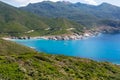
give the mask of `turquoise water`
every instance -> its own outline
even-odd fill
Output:
[[[41,52],[45,52],[49,54],[57,54],[71,56],[75,56],[85,58],[87,58],[99,61],[106,61],[118,64],[120,64],[120,34],[105,34],[103,35],[102,33],[102,35],[95,37],[90,38],[83,40],[78,40],[62,41],[46,40],[40,39],[34,40],[30,39],[32,40],[12,40],[14,41],[21,44],[31,47],[35,48],[36,50]]]

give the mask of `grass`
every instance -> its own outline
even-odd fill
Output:
[[[105,62],[97,62],[87,59],[78,58],[74,57],[59,56],[55,55],[50,55],[43,53],[29,53],[25,54],[26,53],[22,54],[17,55],[17,54],[6,56],[0,56],[0,71],[1,79],[3,79],[8,80],[6,79],[13,80],[33,80],[69,80],[118,80],[120,79],[119,74],[120,76],[120,66],[118,66]]]
[[[19,44],[13,42],[7,41],[0,39],[0,55],[6,55],[13,54],[26,53],[35,52],[35,51],[27,47],[21,45],[17,45]]]
[[[114,65],[110,63],[104,62],[97,62],[92,60],[75,57],[70,57],[59,55],[51,55],[44,53],[39,53],[34,50],[21,45],[19,45],[13,42],[7,41],[0,39],[0,80],[120,80],[120,66]],[[1,2],[0,3],[0,33],[1,33],[0,37],[9,35],[12,36],[19,36],[28,35],[32,36],[41,35],[52,35],[69,33],[69,34],[73,31],[66,31],[66,29],[73,27],[76,29],[74,32],[82,32],[83,26],[63,18],[59,18],[51,19],[39,17],[19,10],[18,9],[8,5]],[[23,33],[32,29],[36,30],[35,31],[35,32],[28,34]],[[50,26],[50,30],[46,31],[44,30]]]
[[[9,5],[2,2],[0,2],[0,33],[3,37],[4,35],[9,36],[33,36],[50,35],[64,34],[69,33],[75,33],[72,31],[67,31],[67,29],[72,28],[70,27],[75,28],[75,31],[82,32],[79,30],[83,30],[83,26],[79,24],[74,22],[67,19],[61,18],[49,18],[37,16],[31,13],[26,12],[14,7]],[[30,31],[33,30],[35,31],[33,32],[29,33],[25,33]],[[49,30],[45,30],[48,28],[49,28]]]
[[[13,42],[7,41],[0,39],[0,79],[5,80],[62,80],[60,79],[65,80],[119,80],[120,78],[120,66],[115,65],[110,63],[104,62],[97,62],[92,60],[75,57],[69,57],[61,55],[51,55],[44,53],[39,53],[33,50],[28,48],[21,45],[19,45]]]

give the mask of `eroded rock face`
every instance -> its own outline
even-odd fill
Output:
[[[63,35],[57,35],[53,36],[55,35],[51,36],[43,36],[29,37],[10,37],[10,39],[20,39],[24,40],[29,39],[40,39],[53,40],[73,40],[84,39],[90,37],[95,36],[100,33],[98,32],[93,32],[87,31],[89,32],[86,32],[82,34],[77,34],[73,33],[75,34]]]
[[[116,27],[106,26],[102,26],[98,27],[98,29],[95,29],[98,31],[102,33],[110,34],[119,33],[120,33],[120,27]]]
[[[93,33],[87,32],[89,33],[85,33],[81,35],[79,34],[66,35],[62,36],[47,36],[45,37],[49,40],[74,40],[83,39],[94,36],[100,33],[97,32]]]
[[[85,39],[89,37],[92,37],[98,35],[100,33],[100,29],[96,30],[97,29],[93,30],[85,30],[85,32],[80,34],[80,33],[67,34],[59,35],[46,36],[42,36],[30,37],[27,36],[23,37],[11,37],[11,39],[24,39],[22,40],[31,39],[40,39],[53,40],[72,40]]]

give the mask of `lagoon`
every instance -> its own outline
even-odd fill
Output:
[[[120,34],[102,34],[102,35],[82,40],[70,40],[66,41],[62,40],[60,41],[50,40],[38,39],[22,40],[18,40],[16,39],[11,41],[14,41],[18,43],[26,46],[31,47],[35,49],[40,52],[44,52],[50,54],[64,55],[69,56],[74,56],[83,58],[87,58],[98,61],[104,61],[111,62],[115,64],[120,64]]]

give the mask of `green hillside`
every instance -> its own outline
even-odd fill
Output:
[[[9,55],[14,54],[18,55],[20,53],[30,53],[35,52],[35,51],[27,47],[21,45],[17,45],[19,44],[13,42],[7,41],[0,39],[0,55]]]
[[[59,34],[72,33],[72,31],[68,31],[65,29],[72,28],[70,27],[75,28],[77,29],[75,31],[79,30],[78,31],[82,30],[83,26],[81,26],[81,25],[74,22],[72,22],[69,20],[63,18],[59,19],[58,18],[50,19],[52,18],[40,17],[39,15],[39,17],[30,13],[25,12],[16,8],[6,4],[2,2],[0,2],[0,33],[3,35],[7,35],[18,36],[22,35],[37,36],[42,35]]]
[[[13,42],[5,41],[1,39],[0,42],[0,79],[3,80],[120,80],[120,66],[114,65],[110,63],[104,62],[98,62],[87,59],[85,59],[74,57],[68,57],[60,55],[51,55],[43,53],[38,53],[33,50],[30,49],[23,46],[21,46]]]
[[[72,20],[81,24],[85,26],[91,27],[92,26],[106,25],[106,24],[102,21],[107,20],[112,20],[116,21],[116,20],[120,22],[120,7],[118,7],[108,3],[103,3],[97,6],[85,4],[78,2],[79,3],[74,3],[63,1],[54,2],[48,1],[42,1],[44,2],[30,4],[24,7],[19,8],[21,9],[29,12],[31,12],[40,16],[55,17],[62,17]],[[101,22],[101,24],[98,23]],[[111,24],[111,22],[108,23]],[[107,25],[108,26],[109,26],[111,25]]]
[[[38,53],[38,52],[34,50],[10,41],[5,41],[7,40],[0,39],[0,80],[120,80],[120,66],[105,62],[97,62],[92,60],[75,57],[70,57],[59,55],[51,55],[44,53]],[[53,18],[39,17],[30,13],[25,12],[4,3],[0,2],[0,36],[22,36],[26,35],[30,36],[47,35],[67,34],[74,33],[78,33],[82,32],[84,27],[81,25],[77,23],[64,18]],[[112,24],[110,24],[115,26],[115,27],[119,25],[119,23],[116,25]],[[105,23],[108,24],[106,19]],[[72,30],[69,29],[73,28],[72,29]]]

